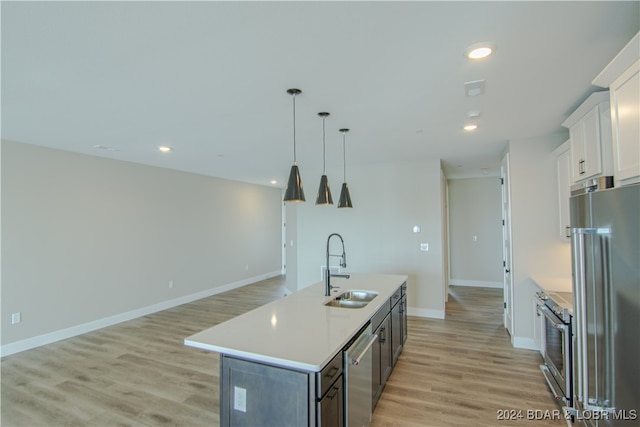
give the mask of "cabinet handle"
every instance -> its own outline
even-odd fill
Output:
[[[569,226],[565,226],[565,237],[570,238],[571,236],[571,227]]]
[[[586,173],[585,166],[585,160],[583,159],[582,158],[579,162],[579,174],[581,175]]]
[[[331,400],[333,400],[336,396],[339,391],[339,389],[335,387],[332,388],[333,394],[331,395],[329,394],[328,393],[326,397]]]
[[[335,366],[333,366],[324,376],[327,378],[332,378],[339,370],[339,368]]]
[[[383,326],[380,330],[379,337],[379,341],[380,343],[384,343],[386,339],[385,333],[385,329]]]

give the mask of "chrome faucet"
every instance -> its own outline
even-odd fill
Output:
[[[331,289],[339,287],[331,286],[330,281],[330,277],[335,277],[350,278],[350,274],[331,274],[331,270],[329,264],[329,258],[333,256],[334,257],[340,257],[340,267],[345,268],[346,266],[346,256],[344,243],[343,239],[341,235],[337,233],[333,233],[328,236],[326,250],[326,259],[325,282],[325,296],[330,296],[331,293]],[[342,255],[336,255],[330,254],[330,241],[333,236],[337,236],[340,240],[342,245]]]

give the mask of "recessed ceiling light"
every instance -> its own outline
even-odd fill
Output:
[[[158,148],[160,152],[164,153],[168,153],[172,151],[172,148],[168,146],[159,146]]]
[[[277,184],[277,180],[271,180],[270,183],[274,185]]]
[[[478,127],[478,125],[476,124],[468,124],[463,127],[463,129],[466,131],[472,131],[477,129]]]
[[[474,60],[484,58],[492,54],[495,50],[495,46],[491,43],[479,43],[468,47],[465,51],[464,54],[466,58]]]

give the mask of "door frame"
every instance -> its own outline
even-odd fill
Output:
[[[513,339],[514,316],[513,307],[513,267],[512,244],[511,213],[510,180],[510,169],[509,152],[502,159],[500,168],[501,174],[502,204],[502,220],[503,242],[503,304],[504,308],[503,321],[505,327]]]

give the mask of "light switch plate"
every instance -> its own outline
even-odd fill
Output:
[[[234,409],[241,412],[246,413],[246,389],[234,385]]]

